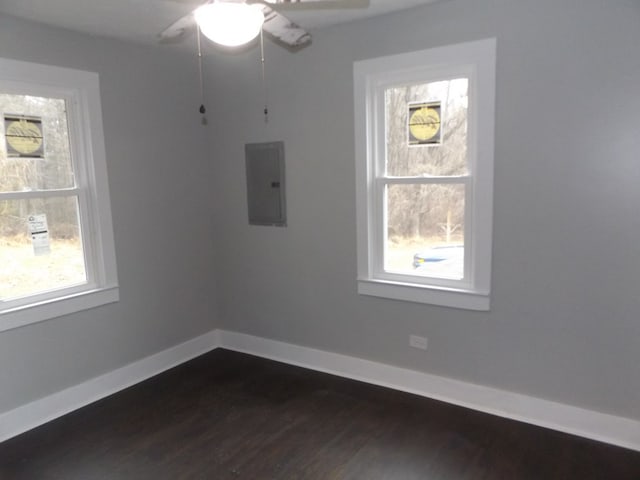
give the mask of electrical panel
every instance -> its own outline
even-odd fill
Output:
[[[284,142],[276,142],[245,144],[247,194],[249,224],[258,225],[286,226],[285,179]]]

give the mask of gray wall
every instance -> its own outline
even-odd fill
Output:
[[[238,55],[209,57],[208,83],[218,89],[209,109],[217,114],[210,129],[217,207],[216,249],[221,321],[224,328],[383,362],[615,414],[640,419],[640,251],[637,244],[640,233],[640,93],[640,4],[632,0],[517,0],[453,0],[389,16],[318,31],[311,47],[294,55],[267,44],[267,68],[272,120],[264,125],[257,49]],[[492,311],[474,312],[360,296],[356,292],[356,240],[352,63],[357,60],[488,37],[498,38],[495,194]],[[243,143],[284,139],[287,160],[288,228],[250,227],[247,222]],[[429,337],[428,352],[409,349],[408,336],[413,333]]]
[[[211,197],[211,164],[206,152],[206,130],[199,125],[197,89],[197,67],[192,57],[177,56],[164,50],[139,47],[42,27],[5,17],[0,17],[0,56],[4,57],[95,71],[100,74],[105,138],[120,285],[120,303],[0,333],[0,413],[109,371],[215,328],[215,290],[213,278]]]

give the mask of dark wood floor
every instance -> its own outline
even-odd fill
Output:
[[[187,479],[394,479],[510,479],[640,480],[640,453],[468,410],[423,398],[228,351],[217,350],[156,377],[8,441],[0,445],[0,478],[4,480]]]

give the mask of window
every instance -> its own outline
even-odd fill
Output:
[[[362,294],[476,310],[489,310],[490,298],[495,80],[495,39],[490,39],[356,62],[354,68],[358,241],[358,291]]]
[[[98,74],[29,63],[0,59],[0,330],[9,329],[118,300],[115,258],[107,181],[98,79]]]

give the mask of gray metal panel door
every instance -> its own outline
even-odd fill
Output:
[[[284,161],[284,142],[271,142],[269,143],[245,144],[247,188],[249,223],[256,225],[275,225],[282,226],[286,225],[285,190]]]

